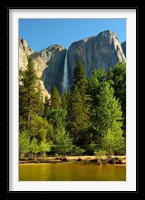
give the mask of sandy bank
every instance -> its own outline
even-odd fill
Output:
[[[44,159],[45,158],[40,158],[25,160],[21,160],[20,159],[19,164],[34,163],[61,163],[65,162],[76,163],[88,163],[105,164],[126,164],[126,156],[114,156],[107,158],[109,157],[103,156],[95,158],[97,157],[95,156],[67,156],[63,157],[47,157]]]

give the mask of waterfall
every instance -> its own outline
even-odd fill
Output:
[[[64,69],[63,82],[63,92],[67,90],[68,88],[68,70],[67,57],[67,49],[66,51],[64,63]]]

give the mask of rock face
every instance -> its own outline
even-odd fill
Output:
[[[35,55],[33,50],[29,47],[27,43],[24,39],[20,39],[19,42],[19,69],[24,70],[28,69],[27,68],[28,62],[28,56],[33,56]],[[39,57],[37,58],[36,56],[36,59],[33,59],[34,65],[34,67],[36,71],[39,78],[41,78],[43,71],[46,66],[45,62],[44,61],[41,57],[39,59]],[[44,86],[44,84],[42,80],[40,80],[41,89],[42,89],[43,98],[44,100],[46,95],[49,99],[50,97],[50,95]]]
[[[28,59],[27,59],[29,55],[33,54],[34,52],[28,45],[26,41],[24,39],[20,38],[19,41],[19,69],[26,70],[28,63]]]
[[[96,69],[103,68],[107,71],[110,66],[114,67],[118,62],[125,61],[126,59],[124,54],[120,43],[116,35],[112,32],[108,30],[102,32],[98,35],[94,37],[90,37],[80,41],[72,43],[68,51],[68,58],[70,78],[70,85],[72,85],[73,70],[75,66],[78,59],[80,59],[82,62],[84,66],[86,74],[86,77],[90,77],[92,70]]]
[[[39,52],[35,52],[30,48],[29,48],[27,43],[25,40],[21,39],[20,38],[19,45],[19,68],[26,71],[28,63],[28,58],[31,54],[32,59],[33,57],[34,68],[36,71],[39,78],[41,79],[40,83],[41,85],[44,98],[46,96],[50,97],[50,92],[53,85],[55,85],[58,89],[61,95],[62,93],[62,85],[63,79],[64,63],[66,51],[66,49],[62,46],[56,44],[56,45],[49,46],[48,48],[44,50]]]
[[[62,93],[62,87],[63,77],[64,69],[64,65],[66,50],[63,46],[58,45],[54,45],[50,47],[49,47],[45,50],[45,54],[48,56],[46,60],[46,67],[43,72],[42,77],[43,83],[44,81],[45,88],[46,88],[48,92],[50,92],[53,85],[55,85],[58,89],[61,95]]]
[[[124,54],[126,58],[126,42],[124,42],[121,44],[122,48],[122,49],[124,53]]]
[[[104,68],[107,71],[110,66],[114,67],[117,63],[122,61],[126,61],[126,42],[121,44],[118,39],[116,35],[111,31],[107,30],[102,32],[96,36],[87,38],[76,42],[72,43],[68,50],[68,52],[64,47],[57,44],[50,46],[46,49],[42,51],[36,53],[30,48],[25,40],[20,39],[19,44],[19,67],[23,70],[27,69],[28,60],[28,56],[32,56],[34,64],[34,67],[38,75],[41,79],[40,83],[41,83],[42,88],[44,96],[49,96],[53,84],[57,87],[61,96],[64,90],[63,86],[64,76],[64,71],[67,72],[68,84],[68,89],[70,89],[73,83],[73,70],[76,65],[77,60],[80,59],[85,67],[86,77],[89,77],[94,69]],[[65,56],[67,52],[67,65],[68,69],[64,70],[64,65],[66,66]]]

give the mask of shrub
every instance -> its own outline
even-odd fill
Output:
[[[85,150],[77,146],[74,146],[73,151],[73,155],[81,156],[85,151]]]
[[[106,155],[106,151],[100,149],[100,150],[95,151],[94,153],[96,157],[105,156]]]

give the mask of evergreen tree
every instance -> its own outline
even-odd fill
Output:
[[[46,119],[49,112],[50,108],[50,101],[46,95],[44,103],[44,116]]]
[[[87,101],[86,100],[86,83],[85,74],[84,67],[81,61],[79,59],[78,61],[75,68],[74,67],[73,75],[74,85],[76,85],[78,89],[81,96],[83,102]]]
[[[84,144],[87,142],[89,142],[89,130],[90,126],[89,111],[88,98],[86,94],[86,84],[85,73],[83,65],[81,61],[79,59],[73,72],[74,85],[71,92],[68,110],[68,130],[69,130],[71,135],[73,138],[74,144],[81,145],[79,144]]]
[[[46,152],[50,152],[51,149],[50,146],[46,140],[45,138],[42,142],[41,140],[40,147],[40,152],[42,153],[43,157],[46,157]]]
[[[117,155],[124,154],[125,152],[125,141],[122,135],[122,131],[120,127],[118,126],[117,122],[113,122],[116,124],[113,125],[113,129],[108,128],[107,132],[102,139],[102,147],[106,152],[108,156],[116,154]]]
[[[27,70],[23,71],[24,72],[20,71],[19,90],[19,113],[20,131],[24,130],[28,130],[29,133],[30,126],[30,122],[33,115],[43,116],[44,106],[41,92],[41,88],[38,81],[39,80],[36,74],[36,71],[34,70],[32,58],[28,60],[28,65]]]
[[[44,106],[43,97],[42,90],[40,82],[39,81],[36,92],[36,98],[37,96],[35,103],[36,103],[38,107],[37,111],[37,115],[41,116],[42,118],[44,115]]]
[[[68,134],[64,128],[61,129],[56,129],[55,131],[55,135],[54,133],[53,138],[55,146],[55,150],[56,150],[58,154],[62,155],[66,155],[66,153],[70,153],[72,150],[74,146],[72,141],[72,137],[71,139],[69,133]]]
[[[125,137],[126,127],[126,64],[123,62],[119,63],[115,66],[115,67],[113,71],[113,75],[112,80],[113,82],[114,94],[117,99],[119,99],[120,104],[121,102],[121,107],[123,114],[123,120],[124,118],[123,123],[124,135]]]
[[[92,73],[92,76],[88,79],[87,84],[87,93],[89,97],[90,106],[89,107],[89,113],[91,121],[93,122],[95,118],[97,110],[97,108],[99,101],[98,103],[98,98],[100,94],[102,86],[103,87],[104,87],[106,75],[106,73],[104,69],[98,69],[100,70],[95,69]]]
[[[69,91],[65,91],[62,97],[61,102],[61,107],[66,110],[68,109],[69,102],[70,98],[70,92]]]
[[[95,69],[92,73],[91,77],[88,79],[87,84],[87,93],[89,96],[89,100],[92,105],[97,105],[97,95],[99,95],[101,90],[101,86],[102,88],[105,82],[106,74],[106,73],[104,69],[98,69],[100,70]]]
[[[37,142],[39,142],[45,139],[50,137],[52,129],[53,129],[52,125],[48,123],[48,121],[40,116],[36,115],[33,115],[31,118],[30,122],[29,123],[29,134],[31,138],[34,137],[39,141]]]
[[[89,110],[89,105],[88,96],[86,92],[86,85],[87,81],[85,77],[85,72],[84,67],[81,61],[79,59],[78,61],[75,68],[74,69],[73,73],[74,85],[76,85],[78,90],[79,91],[82,103],[83,111],[83,117],[85,125],[89,126],[88,127],[88,129],[90,125]]]
[[[20,156],[22,159],[25,155],[25,154],[29,152],[30,140],[29,134],[25,131],[24,131],[20,133],[19,138],[19,148]]]
[[[61,108],[59,109],[52,109],[48,112],[47,117],[47,119],[49,122],[53,127],[53,129],[61,129],[65,127],[66,126],[67,116],[67,111]]]
[[[38,98],[36,94],[37,94],[36,90],[38,82],[38,78],[35,71],[33,66],[33,62],[32,59],[29,59],[28,61],[28,65],[27,70],[23,72],[23,77],[21,77],[21,80],[19,88],[20,92],[19,103],[19,108],[20,116],[21,116],[27,121],[29,121],[31,118],[32,114],[37,113],[38,109],[38,106],[36,102],[37,102]]]
[[[83,133],[85,129],[86,129],[88,124],[86,125],[84,114],[83,108],[83,104],[81,96],[78,89],[76,85],[74,85],[72,89],[72,91],[70,97],[70,103],[68,109],[68,130],[70,131],[71,135],[72,139],[73,137],[74,144],[78,144],[80,139],[83,137]]]
[[[113,81],[113,77],[114,75],[112,67],[109,67],[109,69],[107,73],[107,80],[112,87],[114,83]]]
[[[56,109],[60,108],[61,104],[61,100],[58,90],[57,89],[53,84],[51,91],[50,105],[50,109]]]
[[[29,146],[30,150],[31,154],[32,152],[32,159],[33,157],[33,156],[37,154],[40,150],[40,147],[39,147],[37,139],[34,137],[33,137],[30,143],[30,148]]]
[[[96,110],[93,121],[94,126],[96,130],[97,135],[97,139],[99,143],[100,143],[103,137],[107,134],[109,128],[112,132],[116,132],[117,129],[120,135],[121,132],[122,134],[122,113],[120,104],[116,98],[114,96],[114,91],[112,87],[110,87],[110,84],[106,82],[104,86],[105,87],[102,87],[99,95],[98,96],[98,104],[96,108]]]

